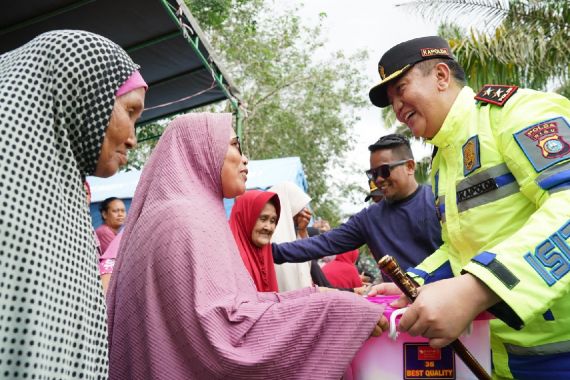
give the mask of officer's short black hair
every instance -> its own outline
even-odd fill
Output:
[[[381,137],[378,141],[368,147],[369,151],[372,153],[379,150],[390,149],[396,155],[398,159],[414,159],[409,140],[407,137],[401,134],[390,134]]]
[[[422,61],[413,66],[417,67],[424,76],[428,75],[432,70],[438,63],[445,63],[450,69],[452,75],[456,82],[462,87],[467,85],[466,75],[463,69],[458,62],[453,59],[439,58],[430,60]]]

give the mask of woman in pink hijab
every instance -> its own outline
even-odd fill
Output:
[[[188,114],[175,119],[165,131],[145,167],[132,203],[108,295],[110,379],[259,379],[276,378],[299,379],[339,379],[358,349],[371,334],[378,335],[388,322],[381,316],[383,308],[353,294],[335,291],[321,293],[314,287],[286,293],[258,292],[244,265],[226,219],[222,198],[231,198],[244,193],[247,174],[247,160],[241,153],[230,114]]]

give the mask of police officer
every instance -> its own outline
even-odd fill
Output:
[[[379,63],[381,82],[370,91],[370,100],[378,107],[392,106],[399,121],[406,124],[415,136],[423,137],[437,148],[431,173],[431,181],[442,226],[443,246],[408,273],[420,284],[429,283],[430,275],[441,266],[450,265],[455,277],[431,283],[422,287],[418,298],[402,318],[399,325],[401,330],[430,338],[430,345],[441,347],[458,337],[476,315],[487,308],[498,318],[491,323],[494,376],[498,378],[534,379],[570,378],[570,243],[570,101],[562,96],[504,85],[487,85],[477,93],[465,85],[465,74],[452,55],[448,43],[439,37],[423,37],[398,44],[384,54]],[[393,286],[379,285],[378,292],[394,291]]]

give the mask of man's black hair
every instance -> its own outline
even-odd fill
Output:
[[[383,136],[376,142],[368,147],[369,151],[372,153],[378,150],[390,149],[396,154],[399,159],[414,159],[409,140],[407,137],[401,134],[388,134],[390,135]]]
[[[439,63],[445,63],[450,69],[452,76],[458,85],[463,86],[467,85],[466,75],[463,69],[458,62],[453,59],[441,58],[432,59],[420,62],[413,66],[417,66],[424,76],[430,73],[435,66]]]

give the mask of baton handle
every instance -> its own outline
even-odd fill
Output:
[[[390,277],[396,286],[409,298],[412,303],[418,297],[418,291],[417,286],[402,270],[395,259],[388,255],[384,255],[378,262],[379,267],[386,275]],[[458,338],[450,343],[450,345],[457,355],[473,373],[479,380],[491,380],[490,376],[471,353]]]

